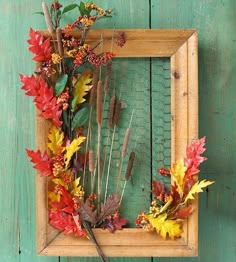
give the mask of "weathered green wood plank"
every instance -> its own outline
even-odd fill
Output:
[[[18,73],[22,73],[26,74],[32,72],[35,66],[33,62],[30,62],[30,55],[28,51],[26,42],[29,26],[35,26],[37,21],[32,14],[34,10],[40,7],[39,1],[22,0],[17,1],[1,1],[0,17],[0,28],[3,35],[0,45],[1,67],[0,66],[1,84],[1,94],[0,98],[1,108],[0,141],[1,146],[0,153],[1,157],[0,166],[1,177],[0,228],[0,243],[1,247],[0,256],[0,261],[7,262],[26,261],[49,261],[51,262],[58,261],[58,258],[44,258],[36,256],[35,245],[35,180],[34,173],[30,166],[25,154],[25,147],[34,147],[34,107],[24,95],[20,88]]]
[[[214,179],[217,183],[209,189],[209,192],[200,196],[200,221],[199,228],[200,234],[199,245],[199,258],[165,258],[159,259],[155,258],[154,261],[172,262],[193,261],[213,261],[217,262],[226,261],[236,261],[236,245],[235,238],[236,226],[235,187],[236,183],[235,164],[236,153],[235,148],[235,117],[236,113],[235,98],[235,85],[236,81],[235,60],[236,53],[235,32],[236,16],[235,18],[236,4],[235,0],[221,1],[216,0],[208,1],[198,1],[152,0],[152,28],[196,28],[199,32],[199,51],[200,107],[200,136],[207,135],[207,149],[206,154],[209,159],[203,166],[201,176],[203,178]]]

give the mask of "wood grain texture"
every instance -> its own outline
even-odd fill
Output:
[[[235,99],[235,84],[236,80],[235,69],[236,44],[235,40],[235,29],[236,19],[235,14],[236,6],[236,2],[232,0],[226,1],[212,0],[214,1],[198,1],[152,0],[152,28],[194,28],[198,30],[199,37],[199,114],[200,136],[206,135],[207,139],[207,150],[205,154],[208,158],[207,162],[202,166],[200,177],[209,179],[216,180],[216,184],[209,189],[208,193],[204,193],[199,196],[200,207],[199,214],[199,254],[198,258],[155,258],[154,262],[183,262],[188,261],[195,262],[199,261],[203,262],[207,261],[211,262],[232,261],[236,261],[236,245],[235,236],[236,226],[235,222],[236,218],[236,210],[235,206],[236,194],[234,185],[236,184],[235,167],[235,115],[236,110]]]
[[[236,15],[235,17],[236,0],[206,0],[202,1],[188,0],[151,0],[151,28],[195,28],[199,31],[200,50],[199,54],[200,98],[200,136],[207,135],[207,155],[209,159],[202,169],[201,178],[206,177],[217,181],[208,192],[200,195],[199,258],[153,258],[155,262],[209,262],[236,261],[235,226],[236,214],[235,203],[236,197],[235,188],[236,180],[235,172],[236,168],[235,163],[236,154],[235,147],[236,110],[235,91],[236,76],[235,71],[236,42],[235,33]],[[33,12],[41,9],[41,1],[35,0],[2,0],[0,12],[0,26],[2,37],[0,44],[1,63],[0,76],[2,81],[0,98],[1,108],[0,139],[1,148],[0,153],[1,159],[0,163],[1,189],[0,216],[1,229],[0,244],[1,244],[0,261],[7,262],[30,261],[59,261],[57,257],[36,257],[35,226],[35,182],[34,173],[24,151],[25,147],[34,148],[34,107],[22,93],[19,80],[18,73],[31,73],[34,68],[34,63],[29,61],[31,56],[28,52],[26,42],[29,26],[38,29],[46,27],[41,17],[33,15]],[[103,27],[103,23],[110,28],[149,28],[149,1],[137,0],[99,0],[100,4],[115,7],[117,15],[114,20],[101,22],[98,27]],[[151,258],[113,258],[108,261],[119,262],[136,262],[151,261]],[[97,258],[74,258],[62,257],[60,261],[67,262],[87,261],[92,262],[98,261]],[[68,14],[67,22],[71,21]],[[63,0],[63,4],[69,0]]]
[[[127,46],[129,43],[129,49],[130,57],[136,57],[136,51],[135,46],[140,37],[146,43],[151,43],[154,50],[156,43],[152,40],[151,35],[155,38],[159,35],[164,38],[167,45],[170,41],[174,45],[173,52],[171,55],[167,49],[164,54],[160,48],[155,57],[171,56],[170,62],[171,74],[171,157],[173,162],[185,156],[185,152],[188,141],[195,139],[198,132],[198,122],[189,121],[191,118],[188,107],[191,106],[191,112],[196,120],[198,111],[198,104],[193,98],[197,99],[197,72],[196,68],[197,64],[197,34],[192,30],[182,35],[183,30],[142,30],[136,29],[136,37],[132,30],[123,30],[127,36]],[[198,212],[198,206],[195,204],[195,215],[190,217],[184,227],[184,232],[180,240],[171,242],[172,247],[168,246],[166,241],[157,236],[153,239],[146,238],[146,233],[141,229],[125,229],[113,235],[106,231],[94,230],[96,237],[107,256],[150,256],[166,256],[167,254],[173,256],[193,256],[197,254],[198,247],[197,239],[198,225],[195,225],[196,219]],[[38,251],[40,255],[58,255],[97,256],[97,253],[93,245],[86,239],[79,238],[66,244],[68,239],[60,237],[59,243],[56,234],[46,222],[47,212],[47,179],[37,178],[37,207],[39,207],[37,214],[37,238],[40,245]],[[137,87],[141,86],[131,78],[134,72],[140,72],[140,75],[145,73],[150,74],[149,69],[144,71],[144,67],[138,68],[139,60],[134,61],[136,65],[131,65],[130,59],[130,67],[132,71],[127,66],[126,75],[121,76],[127,80],[125,84],[133,82],[135,89],[130,87],[120,91],[127,101],[123,99],[121,103],[129,105],[128,107],[138,100],[144,100],[143,104],[139,101],[139,105],[133,105],[134,109],[142,108],[142,114],[138,113],[136,117],[136,129],[140,129],[144,128],[146,131],[146,141],[143,153],[144,156],[149,156],[147,160],[143,163],[139,160],[140,169],[136,171],[136,181],[144,174],[141,171],[143,165],[146,175],[152,170],[152,160],[150,152],[150,138],[147,131],[157,121],[155,118],[147,119],[146,115],[151,115],[149,110],[151,110],[149,105],[152,95],[152,89],[146,94]],[[131,190],[132,194],[124,202],[122,216],[132,217],[129,212],[134,213],[133,221],[142,208],[152,200],[143,202],[136,190]],[[47,147],[48,121],[36,117],[36,144],[41,150],[45,151]],[[92,30],[88,39],[93,38],[93,35],[111,35],[107,30]],[[142,204],[137,212],[126,204],[132,201],[133,205],[139,206],[141,202]],[[148,185],[146,189],[148,196],[151,189],[150,185],[151,175],[147,175]],[[117,159],[113,158],[113,162],[119,163],[121,148],[121,144],[117,150],[118,155]],[[120,121],[127,125],[131,114],[126,109],[126,121]],[[138,50],[139,56],[146,56],[146,49]],[[179,34],[182,42],[180,48],[176,36]],[[118,143],[123,140],[124,135],[118,138]],[[143,119],[140,124],[137,120],[143,115]],[[103,39],[105,47],[106,41],[110,42],[110,39]],[[132,195],[136,196],[134,203],[132,200]],[[116,169],[112,169],[112,174],[116,173]],[[127,251],[128,245],[133,247]],[[115,82],[118,87],[119,80]],[[137,140],[141,143],[142,138]],[[112,181],[118,180],[113,177]],[[195,97],[190,97],[193,93]],[[115,74],[119,71],[115,70]],[[143,113],[147,110],[147,114]],[[187,226],[189,222],[191,226]]]

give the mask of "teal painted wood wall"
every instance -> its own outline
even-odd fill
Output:
[[[196,28],[199,32],[199,37],[200,121],[200,135],[207,135],[207,155],[209,159],[202,169],[201,176],[216,180],[216,184],[200,197],[199,252],[199,258],[148,258],[144,259],[130,258],[114,258],[109,261],[131,261],[182,262],[186,261],[197,262],[231,262],[236,261],[236,189],[236,54],[236,0],[230,0],[108,0],[96,1],[104,6],[115,8],[117,14],[114,18],[112,24],[105,22],[106,27],[129,28]],[[30,165],[24,151],[25,147],[34,147],[34,107],[21,92],[18,73],[30,74],[34,67],[27,49],[26,43],[28,31],[30,26],[36,29],[45,27],[42,18],[31,14],[41,8],[41,0],[1,0],[0,9],[0,30],[1,34],[0,49],[0,153],[1,195],[0,208],[0,262],[55,262],[98,261],[98,259],[45,257],[35,256],[35,179]],[[66,0],[61,3],[71,2]]]

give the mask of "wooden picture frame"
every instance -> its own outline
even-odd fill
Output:
[[[198,138],[198,39],[196,30],[184,30],[134,29],[122,30],[116,30],[115,35],[120,31],[125,32],[127,39],[126,45],[122,48],[114,47],[114,51],[117,57],[169,57],[171,66],[171,162],[185,156],[186,146],[193,140]],[[184,226],[184,232],[182,238],[175,240],[164,240],[155,233],[150,233],[138,228],[127,228],[112,234],[106,230],[98,229],[94,229],[94,233],[105,255],[109,257],[146,257],[151,256],[155,257],[174,256],[197,256],[198,252],[198,204],[196,200],[194,203],[194,212],[186,222]],[[65,236],[60,232],[49,225],[48,220],[47,179],[38,175],[36,179],[37,199],[37,251],[39,255],[54,256],[82,256],[86,257],[97,256],[97,251],[93,244],[85,238],[77,238],[70,236]],[[47,138],[49,123],[36,115],[36,147],[43,151],[46,150]],[[98,40],[102,32],[104,43],[104,50],[109,50],[111,42],[112,30],[90,30],[87,40],[92,43]],[[49,33],[44,31],[45,36]]]

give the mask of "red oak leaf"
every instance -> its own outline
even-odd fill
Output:
[[[188,207],[178,210],[175,214],[175,219],[185,219],[190,216],[193,210],[193,207],[192,206],[188,206]]]
[[[151,193],[153,193],[156,197],[158,199],[162,200],[167,192],[166,192],[164,184],[160,184],[160,183],[154,180],[152,182],[152,186],[153,190],[152,188]]]
[[[25,94],[29,96],[37,96],[40,88],[40,84],[39,82],[34,75],[31,75],[30,77],[26,75],[21,75],[20,73],[20,78],[21,82],[25,85],[22,86],[22,90],[28,91]]]
[[[173,201],[172,200],[172,205],[175,205],[178,201],[180,198],[179,192],[177,191],[178,187],[175,182],[172,186],[171,184],[171,194]]]
[[[40,116],[41,116],[46,119],[51,119],[56,126],[61,126],[62,122],[60,121],[60,117],[62,113],[61,106],[61,104],[57,103],[57,100],[55,96],[54,98],[54,94],[53,87],[49,87],[47,83],[41,75],[38,80],[38,81],[40,88],[38,89],[38,93],[35,97],[34,102],[36,106],[41,112]]]
[[[116,230],[122,230],[123,229],[123,225],[124,227],[128,222],[128,220],[124,218],[118,218],[120,217],[116,218],[113,220],[113,224],[114,224]]]
[[[31,162],[34,163],[33,169],[34,168],[40,171],[41,172],[40,175],[43,176],[48,176],[52,174],[52,161],[49,157],[46,151],[43,155],[40,151],[40,150],[35,151],[26,149],[27,155],[31,158]]]
[[[73,217],[72,215],[64,213],[65,212],[56,212],[52,210],[49,210],[49,214],[50,224],[56,228],[60,230],[64,230],[64,234],[67,235],[73,233],[75,233],[76,236],[85,236],[87,235],[85,231],[81,227],[81,221],[80,221],[78,216]]]
[[[30,51],[36,55],[31,59],[38,62],[49,61],[51,58],[52,48],[50,44],[50,38],[47,38],[45,41],[43,36],[44,35],[42,35],[36,31],[34,31],[31,27],[30,30],[29,34],[30,38],[27,42],[30,44],[29,51]]]
[[[199,169],[198,168],[200,164],[200,163],[204,162],[207,158],[200,155],[207,149],[204,148],[205,144],[205,137],[204,137],[200,139],[196,141],[195,141],[188,146],[186,150],[186,154],[187,156],[184,161],[185,161],[185,166],[187,167],[186,176],[188,178],[190,178],[195,175],[199,173]]]

